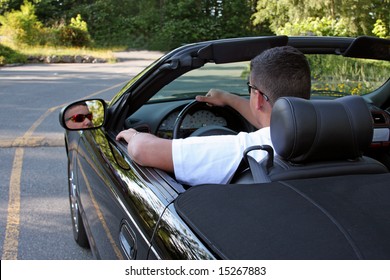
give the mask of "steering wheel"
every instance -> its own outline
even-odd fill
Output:
[[[181,136],[180,132],[180,128],[186,116],[191,112],[204,108],[205,103],[194,100],[188,104],[182,109],[177,118],[174,125],[173,134],[173,139],[177,139]],[[220,135],[236,135],[237,132],[228,128],[222,126],[214,125],[210,125],[208,126],[202,127],[193,132],[190,136],[199,136]]]

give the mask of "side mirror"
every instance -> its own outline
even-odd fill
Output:
[[[105,122],[106,114],[106,104],[104,100],[100,99],[89,99],[83,100],[70,104],[62,109],[59,115],[59,119],[60,125],[64,128],[68,130],[85,130],[99,128],[103,126]]]

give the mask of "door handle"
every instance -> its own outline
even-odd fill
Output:
[[[121,228],[119,234],[119,239],[121,247],[128,259],[136,259],[136,252],[137,252],[135,235],[134,233],[126,222],[122,223]]]

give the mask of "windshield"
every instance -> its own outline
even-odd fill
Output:
[[[332,55],[306,55],[310,63],[312,78],[312,96],[329,96],[336,97],[348,95],[363,95],[371,92],[383,85],[389,78],[390,63],[385,61],[378,61],[363,59],[358,59]],[[198,95],[206,94],[212,88],[216,88],[224,90],[240,95],[248,95],[247,84],[249,73],[249,61],[236,63],[220,64],[207,63],[204,67],[193,70],[183,75],[161,89],[150,101],[155,102],[170,100],[191,99]]]
[[[217,88],[241,95],[248,95],[247,87],[246,83],[248,79],[249,69],[249,62],[238,62],[240,63],[216,64],[211,63],[207,64],[201,68],[190,71],[175,80],[161,89],[150,101],[158,101],[170,99],[185,99],[192,98],[199,94],[205,94],[212,88]]]

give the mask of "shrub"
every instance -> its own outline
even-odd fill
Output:
[[[10,64],[15,63],[24,63],[27,61],[27,57],[24,55],[17,52],[10,48],[0,44],[0,65]]]
[[[61,25],[57,29],[53,29],[53,32],[57,35],[53,37],[57,38],[56,39],[55,45],[67,46],[74,47],[86,47],[91,45],[92,41],[90,35],[88,31],[87,24],[86,22],[82,20],[79,13],[76,18],[71,18],[70,24],[66,25]]]
[[[35,14],[35,9],[34,5],[26,1],[21,7],[21,11],[14,11],[5,13],[3,16],[0,16],[0,33],[9,38],[11,42],[17,45],[36,45],[41,44],[42,37],[41,35],[43,28],[42,24],[37,18]]]
[[[91,45],[91,39],[89,33],[83,30],[74,27],[69,25],[65,25],[67,26],[62,26],[56,31],[55,31],[58,37],[58,44],[62,46],[75,47],[86,47]]]

